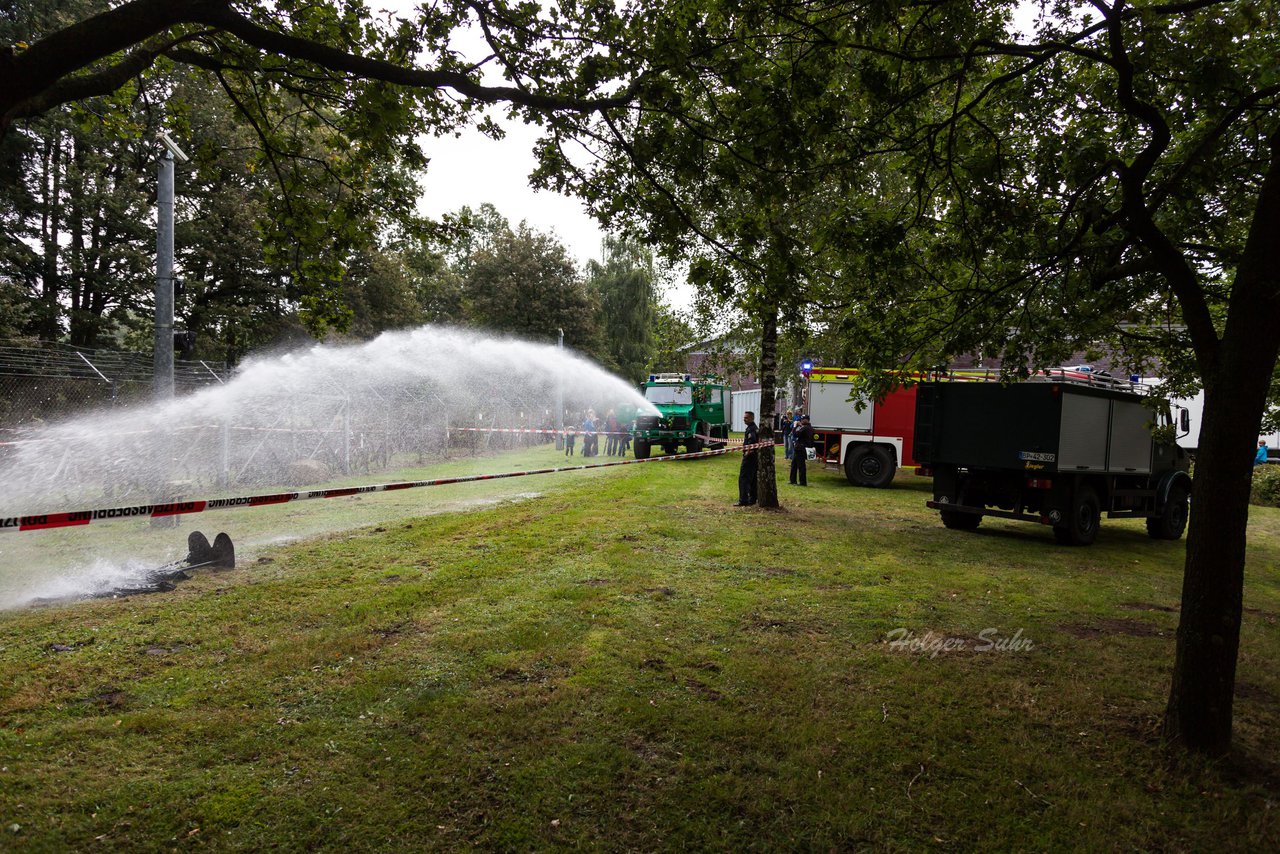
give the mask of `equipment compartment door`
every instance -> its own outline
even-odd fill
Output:
[[[1152,437],[1148,426],[1154,416],[1151,410],[1139,402],[1116,400],[1112,406],[1111,436],[1109,470],[1116,472],[1151,473]]]
[[[1061,415],[1058,471],[1102,471],[1106,470],[1109,426],[1110,400],[1105,397],[1070,392],[1064,383]]]
[[[850,383],[829,381],[823,382],[815,379],[808,384],[810,398],[808,402],[811,423],[815,430],[826,428],[870,433],[873,428],[873,406],[867,401],[861,412],[856,411],[854,402],[848,399],[852,387]]]

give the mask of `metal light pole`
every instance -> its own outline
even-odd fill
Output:
[[[157,199],[157,259],[155,293],[154,396],[160,400],[172,399],[174,392],[174,349],[173,334],[174,312],[174,158],[186,163],[189,159],[165,131],[158,134],[165,149],[159,160]]]
[[[174,229],[174,157],[167,148],[160,156],[157,201],[157,258],[155,292],[154,397],[159,400],[172,399],[174,390],[173,339],[174,299],[173,277]]]
[[[564,450],[564,412],[563,389],[563,370],[557,373],[556,427],[557,431],[555,443],[556,451]],[[563,329],[558,329],[558,347],[563,351],[564,341]]]

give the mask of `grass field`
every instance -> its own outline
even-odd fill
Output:
[[[1047,528],[988,520],[977,533],[948,532],[924,506],[928,482],[903,473],[891,490],[855,490],[834,474],[812,473],[807,490],[781,485],[782,512],[736,507],[736,460],[726,457],[518,479],[519,499],[452,513],[493,486],[474,484],[401,493],[398,501],[454,501],[431,516],[385,516],[356,531],[261,549],[240,570],[200,574],[171,593],[0,613],[0,850],[390,850],[571,847],[617,849],[1271,850],[1280,838],[1280,671],[1280,510],[1253,508],[1236,709],[1236,756],[1215,764],[1166,754],[1158,739],[1177,622],[1183,544],[1148,540],[1140,522],[1107,520],[1093,548],[1058,548]],[[554,451],[533,449],[488,460],[494,472],[555,463]],[[261,525],[252,511],[232,510],[198,526],[208,531]],[[359,516],[362,504],[338,499],[295,506]]]

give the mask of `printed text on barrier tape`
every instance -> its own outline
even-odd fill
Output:
[[[729,453],[728,448],[689,454],[663,456],[639,460],[620,460],[584,465],[492,474],[458,476],[445,478],[310,491],[301,491],[252,496],[145,505],[0,518],[0,532],[25,531],[86,525],[96,520],[138,517],[161,517],[199,513],[208,510],[266,506],[313,499],[332,498],[416,488],[599,468],[606,467],[715,456]],[[770,442],[747,446],[745,450],[768,446]]]

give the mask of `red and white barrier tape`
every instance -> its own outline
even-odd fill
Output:
[[[715,456],[729,453],[729,448],[693,453],[640,459],[618,460],[577,466],[549,468],[492,474],[470,475],[424,480],[318,490],[289,492],[263,495],[144,505],[0,518],[0,533],[58,528],[86,525],[96,520],[141,517],[155,518],[199,513],[208,510],[275,505],[312,499],[333,498],[397,490],[581,470],[615,466]],[[772,443],[762,443],[745,449],[767,446]]]
[[[729,449],[737,449],[742,447],[743,439],[725,438],[708,436],[700,434],[694,434],[695,438],[711,443],[725,443]],[[762,446],[768,443],[761,443]]]
[[[598,430],[590,435],[579,429],[524,428],[448,427],[445,432],[467,432],[579,436],[586,435],[609,436],[634,436],[633,431],[612,431]],[[230,425],[227,429],[239,432],[319,433],[334,434],[348,432],[353,433],[382,433],[386,430],[373,430],[353,429],[349,431],[339,428],[315,428],[269,427]],[[0,441],[0,447],[56,442],[55,438],[38,438]],[[215,424],[200,425],[183,425],[169,428],[173,430],[223,429],[223,425]],[[142,430],[117,432],[112,436],[150,435],[157,431]],[[739,440],[717,438],[695,434],[696,438],[717,442],[726,441],[732,443]]]
[[[472,427],[448,427],[448,432],[475,432],[555,435],[559,434],[570,435],[595,435],[599,436],[610,435],[632,435],[631,431],[609,431],[599,430],[588,433],[581,430],[573,429],[560,430],[554,429],[522,428],[494,428]]]

